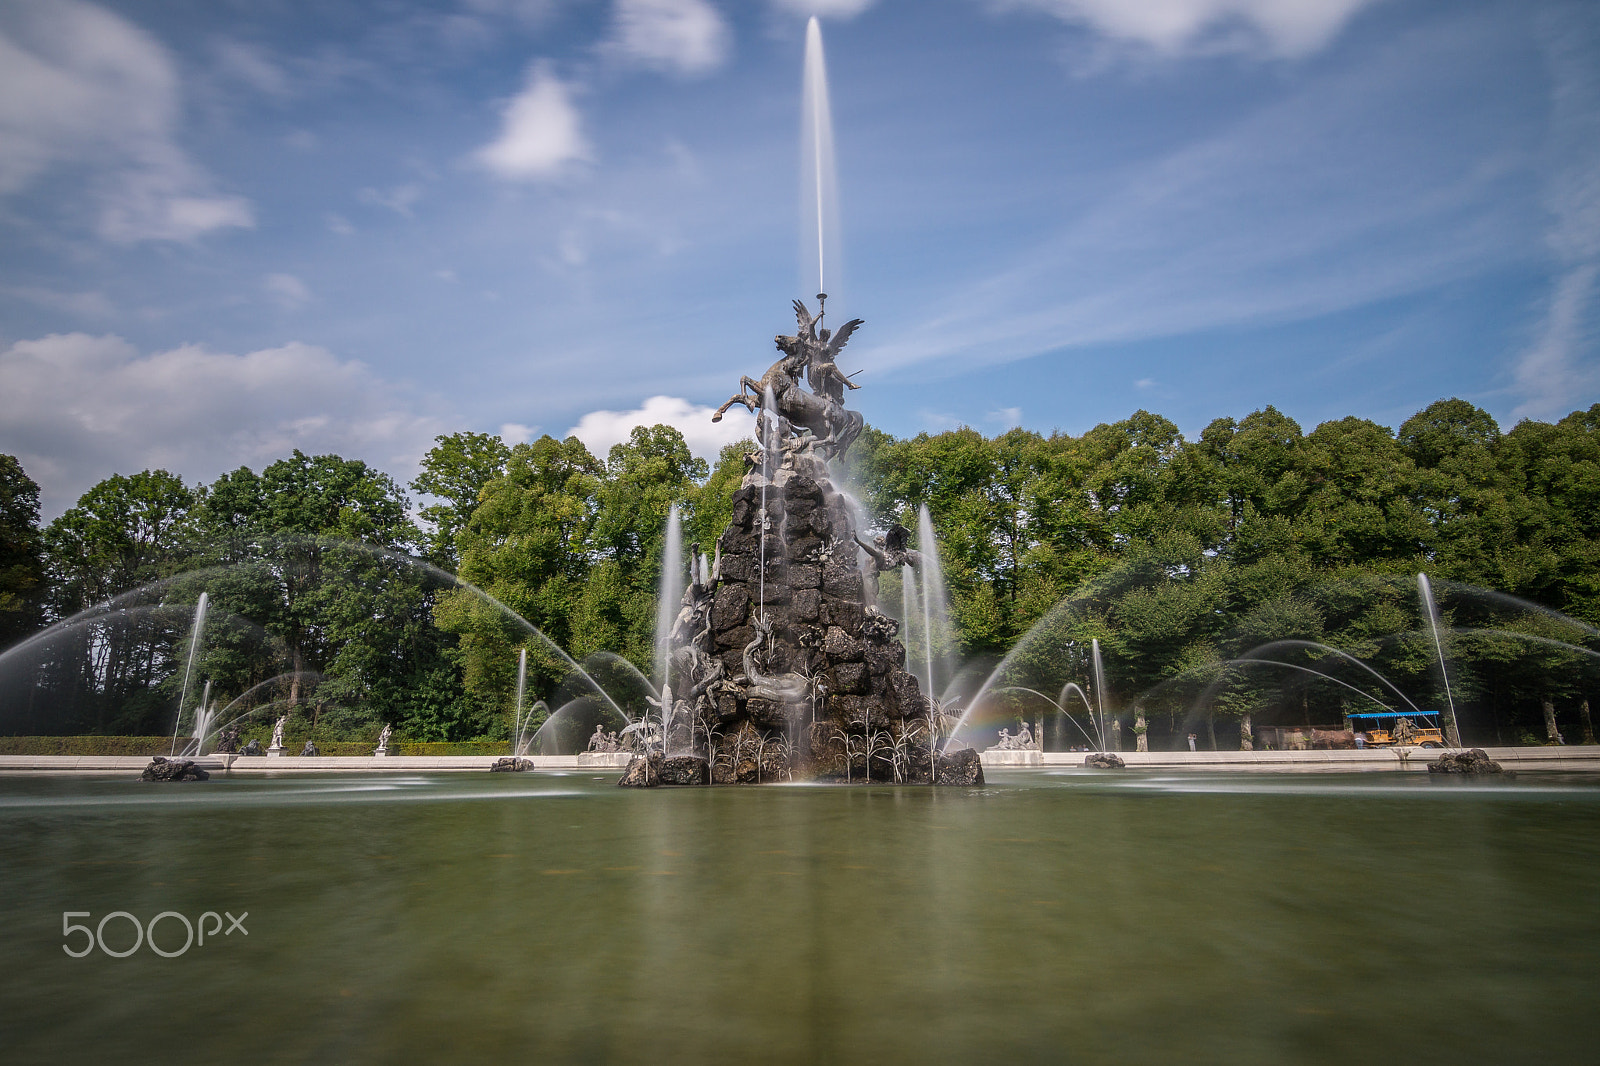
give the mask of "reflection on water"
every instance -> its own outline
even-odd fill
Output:
[[[1511,785],[1457,785],[1414,775],[1011,774],[980,790],[785,787],[636,792],[584,775],[316,775],[158,787],[121,779],[0,777],[1,1037],[11,1059],[149,1056],[149,1040],[174,1038],[245,1060],[538,1059],[623,1062],[1358,1061],[1380,1048],[1420,1061],[1586,1061],[1590,1048],[1587,996],[1600,937],[1600,788],[1582,778],[1526,775]],[[200,914],[249,911],[249,931],[167,960],[153,953],[69,959],[62,951],[62,911]]]

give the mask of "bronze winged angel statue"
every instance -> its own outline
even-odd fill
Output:
[[[796,300],[797,335],[778,335],[774,341],[782,356],[759,380],[741,376],[741,391],[718,408],[711,421],[720,421],[728,408],[737,402],[753,412],[765,408],[764,397],[769,389],[778,409],[770,413],[785,419],[798,429],[809,430],[816,439],[816,444],[832,456],[841,456],[861,433],[864,423],[861,414],[842,407],[844,388],[859,388],[836,368],[837,355],[864,320],[854,318],[832,333],[820,326],[822,311],[814,319],[803,301]],[[812,387],[809,394],[800,384],[803,374]]]

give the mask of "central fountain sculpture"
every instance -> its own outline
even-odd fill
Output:
[[[747,472],[734,494],[731,520],[709,560],[692,545],[688,581],[670,631],[667,667],[659,702],[658,743],[632,761],[621,785],[775,782],[793,780],[881,783],[983,784],[976,751],[942,752],[951,721],[908,671],[897,620],[877,609],[873,571],[905,563],[904,530],[890,529],[890,549],[860,540],[851,502],[833,483],[829,462],[840,459],[863,430],[862,415],[843,406],[844,390],[858,388],[837,366],[836,357],[863,320],[853,319],[833,332],[823,326],[826,294],[818,294],[818,315],[796,300],[797,333],[775,337],[780,356],[760,379],[741,378],[741,390],[715,413],[715,422],[736,402],[757,413],[759,447],[747,457]]]

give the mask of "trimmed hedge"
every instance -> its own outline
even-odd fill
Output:
[[[168,755],[172,749],[172,737],[81,736],[43,737],[14,737],[0,737],[0,755],[70,755],[145,756]],[[414,742],[391,740],[390,754],[420,756],[484,755],[509,755],[510,741]],[[362,742],[315,742],[322,756],[370,756],[375,748],[375,740]],[[306,738],[285,738],[285,755],[299,755]],[[190,738],[178,737],[178,750],[181,751]],[[262,737],[263,747],[268,738]]]
[[[69,755],[142,756],[169,755],[173,749],[172,736],[154,737],[103,736],[22,736],[0,737],[0,755]],[[177,750],[181,751],[191,738],[179,737]]]

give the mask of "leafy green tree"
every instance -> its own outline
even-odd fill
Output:
[[[151,604],[167,598],[158,590],[137,592],[187,568],[195,557],[190,514],[199,493],[170,472],[155,470],[128,476],[114,475],[93,487],[43,532],[49,614],[57,621],[131,595],[129,610],[104,610],[95,618],[81,619],[51,640],[36,668],[32,706],[50,710],[36,727],[54,733],[73,731],[161,731],[171,726],[172,675],[179,641],[187,636],[186,611],[161,610]]]
[[[26,474],[15,456],[0,455],[0,651],[37,629],[43,620],[44,572],[43,542],[39,526],[39,487]]]
[[[757,448],[754,441],[747,439],[723,446],[717,461],[708,478],[691,494],[690,512],[684,526],[685,544],[698,543],[704,554],[713,555],[716,542],[732,519],[732,495],[740,485],[746,471],[746,457]]]
[[[455,540],[480,502],[484,486],[503,473],[511,451],[498,436],[482,433],[463,432],[435,437],[435,446],[423,458],[419,475],[410,484],[416,492],[439,498],[440,502],[423,507],[418,515],[432,527],[426,538],[427,557],[441,567],[454,570],[459,563]]]
[[[164,470],[146,471],[131,476],[115,475],[95,485],[79,499],[78,503],[49,525],[44,533],[56,616],[67,615],[182,570],[195,555],[189,516],[201,491],[184,485],[180,478]]]
[[[548,435],[512,448],[504,474],[485,485],[480,503],[457,539],[461,576],[538,628],[556,648],[572,647],[572,626],[593,561],[589,540],[596,520],[597,499],[606,470],[575,436],[559,442]],[[435,609],[436,624],[459,639],[459,654],[467,691],[483,705],[508,711],[515,682],[517,646],[530,647],[530,673],[535,686],[547,692],[567,671],[547,645],[534,639],[504,612],[465,588],[441,594]]]
[[[365,728],[384,720],[403,728],[419,713],[435,724],[464,717],[436,698],[454,670],[449,658],[450,640],[431,625],[437,582],[406,553],[421,537],[407,517],[406,500],[394,480],[362,462],[329,455],[310,457],[298,451],[255,474],[245,467],[218,478],[199,510],[199,526],[223,570],[205,575],[215,606],[260,625],[281,644],[283,662],[270,665],[291,674],[285,687],[290,714],[304,707],[312,728]],[[260,660],[246,656],[244,677],[234,662],[233,689],[261,680]],[[213,641],[209,664],[214,675],[229,676],[226,641]]]

